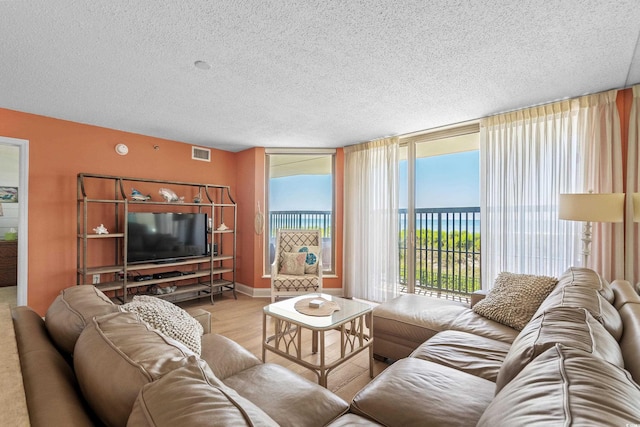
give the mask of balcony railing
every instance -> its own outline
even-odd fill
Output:
[[[415,292],[467,297],[473,292],[481,288],[480,277],[480,207],[466,207],[464,208],[421,208],[415,210]],[[399,212],[400,234],[399,244],[400,256],[400,264],[399,281],[405,292],[407,285],[407,246],[406,233],[408,226],[407,210],[402,208]]]
[[[474,291],[480,289],[480,207],[469,207],[467,208],[423,208],[415,210],[415,279],[415,292],[467,297]],[[271,211],[269,218],[271,239],[275,239],[275,231],[279,228],[320,228],[323,232],[323,236],[330,236],[332,219],[330,211]],[[407,292],[407,249],[406,232],[408,228],[407,210],[402,208],[399,212],[399,285],[403,292]]]
[[[271,211],[269,216],[270,244],[270,256],[269,263],[273,262],[273,258],[275,255],[275,248],[276,230],[280,228],[293,229],[320,229],[322,233],[322,263],[324,272],[333,272],[331,235],[332,211]]]
[[[275,237],[277,228],[285,228],[289,229],[294,228],[306,229],[311,228],[316,229],[318,228],[322,230],[322,235],[326,237],[330,235],[330,231],[332,218],[331,211],[271,211],[269,221],[271,237]]]

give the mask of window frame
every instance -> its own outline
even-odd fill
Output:
[[[331,268],[327,269],[323,267],[323,276],[330,276],[336,274],[336,238],[335,234],[336,228],[336,189],[336,149],[317,149],[295,148],[265,148],[265,192],[264,209],[265,215],[263,239],[263,261],[264,277],[270,277],[271,273],[270,256],[270,237],[271,233],[270,226],[270,207],[269,203],[270,195],[270,156],[277,155],[326,155],[331,156],[331,218],[330,225],[331,259]]]
[[[399,142],[401,150],[406,149],[407,151],[407,213],[408,218],[415,218],[416,188],[417,190],[416,175],[417,146],[422,143],[435,142],[449,138],[471,134],[476,134],[480,137],[480,121],[471,121],[441,128],[433,129],[401,136]],[[408,256],[406,257],[407,281],[407,293],[415,294],[416,268],[416,250],[415,243],[416,233],[414,221],[407,221],[406,238],[406,249]],[[484,189],[480,188],[481,195]],[[400,269],[397,276],[400,277]],[[401,155],[399,160],[402,160]]]

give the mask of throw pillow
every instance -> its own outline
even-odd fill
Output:
[[[283,274],[292,275],[303,275],[305,272],[305,266],[306,254],[304,253],[294,252],[288,253],[282,253],[282,260],[279,273]]]
[[[518,330],[522,330],[532,317],[540,305],[553,289],[557,283],[557,278],[504,272],[498,275],[493,287],[484,299],[474,305],[473,311],[482,316]]]
[[[141,319],[152,327],[158,330],[167,336],[181,342],[200,357],[201,351],[201,337],[204,331],[201,324],[184,310],[172,303],[152,296],[134,296],[132,302],[124,304],[120,307],[121,311],[137,313]]]
[[[293,246],[293,252],[302,252],[306,253],[305,268],[305,274],[317,274],[318,263],[321,251],[319,246],[310,246]]]

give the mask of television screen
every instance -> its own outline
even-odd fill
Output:
[[[208,255],[207,246],[207,215],[203,213],[164,213],[137,212],[128,214],[127,263],[144,262],[169,262],[175,259]]]

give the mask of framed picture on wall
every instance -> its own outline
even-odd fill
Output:
[[[18,203],[18,187],[0,186],[0,203]]]

